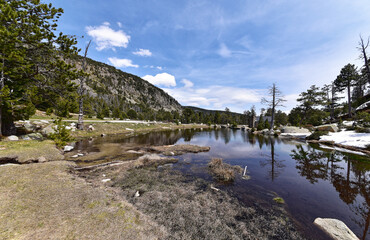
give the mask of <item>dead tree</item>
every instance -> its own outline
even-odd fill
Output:
[[[270,100],[265,99],[267,98],[262,98],[261,101],[262,104],[266,104],[271,107],[272,111],[272,116],[271,121],[270,130],[273,129],[274,123],[275,109],[280,106],[284,107],[283,106],[282,103],[286,101],[280,90],[276,87],[275,83],[273,83],[272,87],[269,88],[269,95],[273,98]]]
[[[88,50],[91,43],[91,40],[90,40],[85,49],[85,51],[82,66],[82,70],[84,75],[80,78],[80,82],[78,90],[79,98],[79,114],[77,127],[79,130],[83,130],[83,99],[85,91],[85,85],[87,77],[85,74],[86,68],[86,59]]]
[[[361,35],[360,36],[359,46],[358,48],[361,52],[360,59],[363,59],[364,61],[364,66],[366,70],[367,78],[368,83],[370,83],[370,72],[369,59],[368,59],[366,51],[369,46],[369,37],[367,40],[365,45],[365,43]]]

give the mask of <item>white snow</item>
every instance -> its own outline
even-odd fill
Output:
[[[350,146],[358,147],[362,148],[366,148],[367,145],[370,145],[370,133],[357,133],[354,131],[348,131],[342,130],[341,132],[337,132],[335,133],[329,132],[329,134],[320,137],[320,140],[330,141],[334,141],[335,143]]]
[[[343,121],[343,125],[348,127],[352,127],[355,122],[356,121]]]
[[[362,155],[365,156],[366,154],[361,152],[349,150],[344,148],[335,147],[331,147],[324,145],[320,144],[319,147],[323,149],[327,149],[332,150],[343,152],[350,153],[358,155]]]
[[[365,108],[370,107],[370,101],[364,103],[363,104],[356,108],[356,110],[360,110],[365,109]]]
[[[288,136],[300,137],[304,138],[311,135],[311,133],[281,133],[280,136],[286,136],[290,137]]]

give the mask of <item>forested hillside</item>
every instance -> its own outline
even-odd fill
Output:
[[[87,58],[87,64],[86,71],[88,75],[86,83],[87,88],[84,106],[85,114],[90,115],[99,115],[99,117],[113,117],[120,118],[130,111],[130,109],[134,110],[138,115],[142,115],[143,118],[148,119],[154,114],[158,112],[181,112],[181,106],[176,100],[161,89],[153,85],[137,76],[124,72],[106,64]],[[72,61],[80,69],[83,61],[82,56],[75,56]]]

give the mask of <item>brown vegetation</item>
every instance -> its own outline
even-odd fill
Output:
[[[186,144],[181,144],[177,145],[157,146],[150,147],[149,149],[153,151],[155,151],[167,156],[180,155],[187,153],[193,153],[206,152],[210,150],[210,147],[205,146],[201,146]]]
[[[243,169],[239,166],[233,166],[222,162],[224,161],[220,158],[212,158],[212,159],[208,165],[211,173],[219,180],[224,181],[233,181],[235,178],[235,173],[242,173]]]

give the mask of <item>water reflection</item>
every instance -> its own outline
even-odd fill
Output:
[[[268,172],[268,176],[271,181],[274,181],[276,177],[278,177],[283,170],[283,168],[286,166],[283,164],[284,160],[280,160],[276,158],[277,156],[277,154],[275,152],[275,143],[276,139],[271,137],[268,138],[266,138],[265,139],[264,143],[265,142],[267,146],[270,145],[270,155],[267,155],[268,158],[265,160],[260,161],[260,165],[263,167],[269,166],[270,168],[270,170]],[[267,139],[269,140],[267,141],[266,141]]]
[[[306,178],[310,183],[315,184],[321,179],[329,181],[334,187],[339,194],[340,199],[347,204],[348,204],[352,212],[354,212],[357,218],[352,217],[352,219],[363,231],[361,239],[366,239],[367,233],[369,228],[370,216],[370,169],[366,159],[361,157],[342,153],[334,151],[332,152],[321,152],[309,146],[306,151],[302,145],[298,145],[292,152],[291,156],[296,162],[296,167],[300,175]],[[359,200],[363,197],[364,201]],[[345,162],[345,165],[339,164]]]

